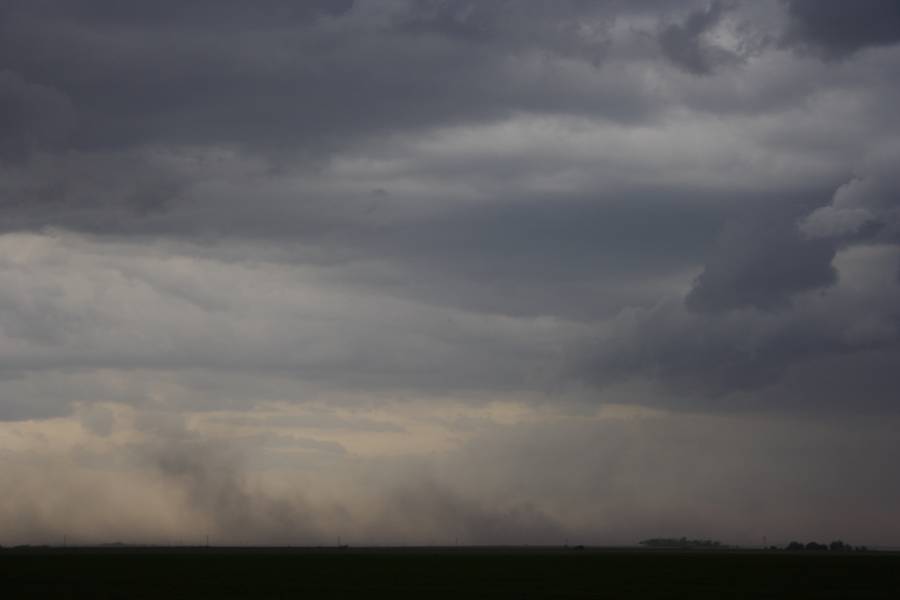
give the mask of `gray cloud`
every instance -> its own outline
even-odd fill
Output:
[[[710,29],[718,23],[727,7],[723,2],[712,2],[705,9],[690,13],[684,22],[667,25],[659,34],[659,42],[664,55],[675,64],[696,75],[705,75],[711,73],[716,64],[735,56],[707,44],[701,39]]]
[[[896,148],[877,148],[859,162],[854,178],[838,187],[829,203],[818,207],[809,201],[783,203],[752,214],[745,213],[725,227],[716,252],[680,305],[674,300],[650,309],[624,311],[602,343],[602,348],[587,352],[588,360],[577,369],[603,384],[634,377],[657,383],[687,404],[725,406],[740,410],[770,410],[894,412],[898,408],[891,395],[900,383],[890,365],[900,354],[900,316],[895,307],[899,298],[898,262]]]
[[[231,425],[241,425],[276,429],[287,428],[297,428],[321,430],[343,430],[359,432],[380,432],[399,433],[405,430],[401,427],[393,423],[363,417],[347,416],[339,416],[327,411],[317,410],[301,415],[281,415],[262,418],[261,417],[243,416],[222,417],[219,421]]]
[[[893,413],[898,410],[893,394],[898,382],[896,372],[888,366],[900,353],[900,315],[895,308],[900,297],[900,286],[893,276],[899,259],[895,246],[877,245],[844,250],[836,257],[838,282],[826,292],[811,291],[796,295],[792,304],[777,311],[749,308],[718,312],[691,311],[675,298],[650,309],[624,311],[593,345],[576,355],[575,374],[606,387],[627,380],[649,383],[653,390],[642,401],[657,405],[717,411],[844,413]]]
[[[900,154],[896,146],[873,150],[859,167],[854,177],[836,190],[829,204],[819,208],[803,218],[798,227],[804,236],[812,240],[828,239],[850,244],[865,241],[877,241],[885,243],[900,243],[900,181],[895,166]]]
[[[258,274],[271,268],[282,291],[308,289],[282,276],[285,265],[315,264],[314,287],[369,298],[371,308],[311,306],[303,319],[285,305],[262,314],[252,293],[233,301],[210,280],[201,286],[163,276],[165,261],[139,268],[84,259],[82,276],[147,307],[158,331],[148,334],[100,298],[90,307],[73,282],[27,285],[22,264],[10,269],[3,334],[30,347],[11,352],[8,370],[61,368],[241,369],[396,388],[532,386],[526,374],[539,361],[553,364],[562,346],[574,343],[578,323],[594,328],[623,310],[644,311],[683,290],[702,265],[684,302],[698,323],[734,311],[790,311],[797,297],[835,286],[834,257],[849,241],[822,231],[861,226],[852,219],[876,208],[856,207],[835,225],[820,190],[846,176],[847,161],[876,129],[874,121],[831,147],[796,142],[835,118],[837,109],[822,99],[824,70],[792,86],[803,66],[797,58],[762,43],[749,48],[781,15],[771,7],[752,8],[740,3],[473,3],[455,2],[362,2],[294,7],[280,1],[253,6],[196,4],[179,13],[171,2],[127,12],[109,2],[10,3],[3,16],[5,94],[22,109],[66,116],[10,120],[18,160],[4,164],[4,229],[38,231],[48,225],[140,244],[180,239],[186,266],[251,278],[250,270],[228,266],[244,260],[235,244],[253,244]],[[782,326],[771,363],[753,361],[734,381],[767,381],[783,372],[789,356],[828,341],[806,337],[806,326]],[[493,361],[469,360],[464,349],[480,335],[458,333],[461,321],[497,318]],[[866,94],[874,76],[841,71],[831,96],[865,97],[876,106],[883,93]],[[760,82],[760,100],[747,100],[724,57],[740,57],[742,74]],[[664,55],[703,80],[661,66],[644,33],[659,33]],[[191,314],[203,326],[174,328],[153,314]],[[106,334],[145,337],[158,345],[121,345]],[[708,356],[735,354],[727,334]],[[324,316],[349,324],[337,330],[313,325]],[[552,334],[529,320],[538,318],[559,319]],[[791,111],[805,101],[811,108],[795,127]],[[422,316],[391,329],[394,312]],[[503,328],[502,318],[518,319],[524,335]],[[58,247],[42,270],[71,250]],[[311,339],[332,349],[328,352],[309,351]]]
[[[203,0],[186,5],[182,3],[165,0],[146,6],[127,8],[112,0],[76,0],[71,2],[50,2],[38,7],[29,6],[32,3],[14,3],[13,11],[47,11],[49,3],[51,12],[87,22],[116,23],[163,26],[175,22],[190,25],[200,25],[213,23],[219,26],[241,26],[241,22],[248,19],[258,22],[303,22],[319,16],[340,16],[353,8],[354,0],[312,0],[299,4],[283,0],[267,0],[263,7],[252,8],[238,1],[227,0],[222,2]]]
[[[25,81],[20,74],[4,69],[0,74],[0,137],[3,141],[0,145],[0,157],[9,160],[22,160],[34,151],[55,146],[65,139],[66,132],[73,127],[73,109],[67,97],[51,87]]]
[[[712,257],[696,280],[685,302],[691,310],[712,312],[749,307],[772,310],[788,306],[792,294],[827,287],[837,280],[832,263],[837,247],[826,240],[805,238],[796,226],[797,216],[807,212],[804,207],[779,204],[761,208],[759,213],[738,215],[722,232],[719,243]]]
[[[527,31],[499,29],[496,34],[513,42],[513,55],[496,54],[486,47],[394,31],[397,23],[430,12],[423,3],[368,2],[351,10],[333,10],[334,23],[311,22],[305,18],[314,8],[297,9],[293,4],[277,1],[248,6],[201,4],[174,20],[174,4],[127,13],[109,3],[87,3],[66,9],[54,4],[19,3],[8,10],[3,36],[4,66],[14,72],[31,74],[44,85],[70,97],[78,113],[78,126],[68,139],[71,146],[94,149],[153,142],[240,144],[277,151],[315,147],[318,151],[349,136],[395,133],[398,129],[494,117],[517,110],[589,109],[598,99],[567,75],[549,71],[537,81],[521,77],[521,69],[541,68],[532,63],[524,36],[537,31],[540,41],[565,41],[556,54],[594,46],[593,38],[556,32],[559,27],[575,28],[578,12],[544,10],[551,19],[512,19]],[[627,118],[642,110],[641,104],[608,102],[609,116]],[[472,9],[476,15],[495,14],[506,23],[522,9]],[[442,3],[434,9],[442,13],[453,9]],[[290,19],[296,11],[303,19]]]
[[[895,44],[900,42],[900,7],[890,0],[862,0],[858,2],[843,2],[839,0],[785,0],[790,21],[784,40],[787,44],[813,50],[828,59],[844,58],[864,48]]]

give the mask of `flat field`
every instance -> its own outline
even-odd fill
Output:
[[[900,599],[900,553],[789,553],[781,551],[669,551],[606,549],[502,548],[370,548],[366,549],[202,548],[124,548],[30,549],[0,550],[0,598],[192,599],[267,598],[518,598],[753,598],[828,599],[833,598]]]

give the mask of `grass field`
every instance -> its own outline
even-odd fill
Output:
[[[900,553],[803,553],[735,551],[696,552],[594,549],[579,551],[568,549],[229,549],[225,548],[169,549],[26,549],[0,551],[0,598],[93,598],[104,599],[185,598],[613,598],[880,598],[900,599]]]

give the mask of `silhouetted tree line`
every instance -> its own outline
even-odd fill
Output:
[[[640,541],[640,545],[652,548],[706,549],[725,549],[729,547],[718,541],[705,539],[689,539],[685,537],[679,538],[653,538]],[[835,552],[868,551],[867,546],[853,546],[840,540],[836,540],[827,545],[812,541],[805,544],[797,541],[791,541],[784,549],[790,551],[830,551]],[[768,550],[779,550],[779,546],[769,546]]]
[[[827,545],[812,541],[805,544],[797,541],[793,541],[788,544],[785,549],[791,551],[830,551],[837,552],[864,551],[868,550],[866,546],[857,546],[855,547],[840,540],[836,540]]]

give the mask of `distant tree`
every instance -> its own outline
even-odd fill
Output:
[[[804,550],[804,546],[802,543],[795,541],[791,541],[786,548],[787,550],[791,551],[795,551]]]
[[[813,551],[821,551],[828,550],[828,547],[826,545],[817,543],[818,542],[810,541],[805,547],[806,550]]]
[[[848,551],[852,549],[852,547],[840,540],[834,540],[829,545],[829,549],[832,551],[842,552],[843,551]]]

